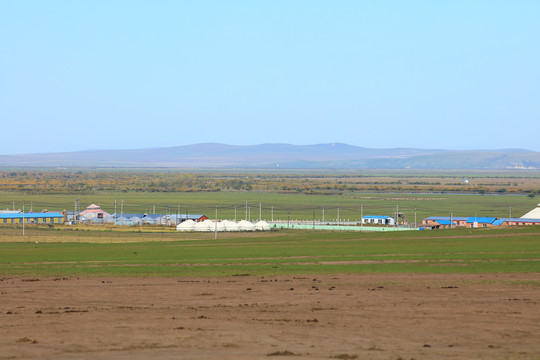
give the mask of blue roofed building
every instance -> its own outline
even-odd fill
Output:
[[[36,213],[30,212],[32,213],[4,213],[0,214],[0,225],[15,224],[22,224],[23,222],[26,224],[60,224],[64,223],[65,218],[64,214],[56,212],[50,212]]]
[[[495,220],[492,224],[494,226],[504,226],[508,225],[508,224],[505,219],[499,219]]]
[[[540,218],[535,218],[537,219],[531,218],[501,218],[501,220],[504,220],[508,225],[515,226],[521,226],[536,225],[540,225]]]
[[[434,229],[455,228],[457,225],[457,221],[443,220],[440,220],[436,221],[432,221],[427,225],[426,226],[430,227],[433,229]]]
[[[467,220],[467,227],[469,228],[486,227],[499,226],[494,224],[498,219],[499,218],[494,217],[480,217],[472,216],[474,217],[469,217]]]
[[[440,224],[441,220],[442,221],[448,222],[453,221],[454,225],[459,226],[466,226],[466,223],[469,218],[470,217],[457,217],[435,216],[431,216],[422,220],[422,225],[432,227],[432,223],[436,222]]]

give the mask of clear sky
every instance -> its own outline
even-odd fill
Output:
[[[338,142],[373,148],[409,147],[422,148],[470,149],[526,148],[540,152],[540,1],[508,0],[390,1],[245,0],[141,1],[102,0],[83,1],[1,0],[0,11],[0,154],[103,149],[127,149],[172,146],[209,142],[243,145],[266,143],[312,144]]]

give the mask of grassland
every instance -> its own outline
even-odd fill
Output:
[[[19,229],[2,228],[0,247],[0,274],[8,275],[72,277],[77,276],[208,276],[355,273],[532,273],[540,271],[540,228],[529,227],[509,229],[462,229],[384,234],[378,233],[352,233],[305,231],[279,231],[257,235],[221,234],[216,241],[211,234],[181,234],[173,232],[93,231],[77,231],[34,229],[23,239]],[[13,242],[17,239],[27,242]]]
[[[55,210],[73,210],[75,199],[79,199],[82,209],[93,203],[99,204],[103,209],[111,213],[115,211],[114,200],[118,201],[116,211],[120,212],[120,205],[123,199],[123,213],[152,213],[155,209],[155,213],[180,213],[203,214],[213,218],[217,207],[219,219],[234,219],[236,213],[237,220],[245,218],[247,202],[249,218],[259,219],[259,205],[262,219],[271,219],[272,215],[274,219],[322,219],[323,214],[325,219],[335,219],[339,208],[340,219],[360,220],[362,206],[364,215],[393,215],[397,206],[410,222],[414,222],[415,208],[418,220],[431,215],[444,216],[468,216],[482,216],[509,217],[511,208],[512,216],[518,217],[534,208],[538,202],[538,198],[532,198],[522,195],[469,195],[447,194],[418,194],[362,193],[354,192],[341,195],[323,195],[285,194],[269,192],[180,192],[166,193],[98,191],[92,194],[81,195],[65,194],[29,194],[14,192],[0,192],[0,209],[21,209],[24,200],[26,210],[40,211],[44,209]]]
[[[409,222],[429,216],[471,216],[475,215],[501,217],[520,216],[529,211],[537,204],[536,192],[540,192],[540,171],[534,171],[384,171],[343,171],[339,173],[327,171],[304,171],[300,173],[267,171],[237,172],[200,172],[194,173],[171,169],[166,171],[82,170],[32,170],[0,171],[0,209],[22,209],[24,201],[26,210],[73,210],[77,199],[82,209],[94,202],[108,212],[141,213],[180,213],[203,214],[213,218],[217,208],[220,219],[273,219],[323,220],[335,219],[339,216],[341,220],[359,220],[363,209],[363,215],[392,215],[398,208]],[[461,181],[465,178],[470,181],[466,184]]]
[[[11,274],[61,276],[108,275],[162,276],[212,276],[254,274],[347,273],[378,272],[401,273],[416,272],[435,273],[540,272],[540,232],[539,228],[486,229],[378,234],[305,231],[280,231],[261,234],[220,234],[216,241],[213,234],[182,234],[169,227],[58,227],[51,229],[35,226],[27,226],[24,238],[21,227],[0,227],[0,274]],[[27,210],[73,210],[75,201],[79,201],[82,209],[94,202],[110,213],[114,211],[128,213],[178,213],[203,214],[220,219],[258,219],[323,220],[339,219],[359,220],[362,215],[393,215],[397,208],[410,223],[428,216],[472,216],[519,217],[536,206],[538,199],[524,193],[539,188],[540,174],[527,172],[406,173],[358,174],[268,174],[257,172],[246,174],[130,172],[73,172],[8,172],[1,174],[0,209],[22,208],[23,201]],[[472,182],[469,188],[459,182],[465,176]],[[498,194],[473,194],[478,188]],[[462,191],[468,194],[448,193]]]

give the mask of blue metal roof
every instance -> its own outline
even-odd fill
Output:
[[[14,219],[31,218],[63,218],[64,216],[63,214],[59,213],[26,213],[25,212],[24,217],[22,213],[9,213],[7,214],[0,214],[0,219]]]
[[[128,213],[117,213],[119,214],[114,214],[110,215],[114,218],[119,219],[128,219],[137,218],[142,219],[145,215],[146,214]]]
[[[177,217],[181,219],[198,219],[206,215],[201,214],[178,214],[172,213],[168,215],[164,214],[125,214],[124,212],[123,216],[127,216],[129,215],[130,217],[135,216],[145,219],[156,219],[163,218],[161,219],[167,218],[167,217],[176,219]]]
[[[508,221],[516,222],[518,221],[522,221],[525,219],[517,218],[500,218],[501,220]],[[540,221],[540,219],[537,220]]]
[[[372,215],[366,215],[368,216],[364,216],[363,218],[368,219],[386,219],[391,217],[389,216]]]
[[[182,220],[183,219],[199,219],[206,215],[200,214],[181,214],[177,215],[175,214],[171,214],[170,217],[172,219],[176,219],[178,218]]]
[[[501,218],[501,220],[515,222],[529,222],[540,223],[540,219],[536,219],[520,218]]]
[[[436,222],[442,225],[450,225],[450,224],[454,225],[456,224],[453,220],[451,224],[450,220],[439,220]]]
[[[190,219],[197,218],[197,219],[202,217],[206,215],[200,214],[180,214],[180,218],[186,218],[187,215],[187,219]]]
[[[495,217],[476,217],[472,216],[474,217],[470,217],[467,219],[467,223],[473,223],[475,222],[480,223],[491,224],[498,219]]]
[[[427,220],[432,220],[436,221],[441,220],[450,220],[450,217],[442,216],[431,216],[427,218],[424,219]],[[469,217],[452,217],[452,220],[459,221],[464,221],[468,220]]]

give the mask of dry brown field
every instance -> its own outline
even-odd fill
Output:
[[[238,276],[214,278],[132,278],[128,277],[36,278],[5,276],[0,280],[0,359],[266,359],[273,358],[330,359],[540,359],[540,273],[524,274],[374,274],[303,276]]]

